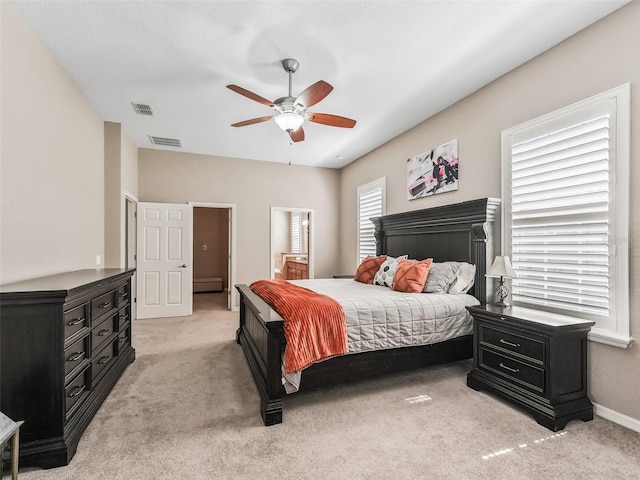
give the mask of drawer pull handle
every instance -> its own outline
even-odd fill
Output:
[[[85,317],[80,317],[67,323],[67,326],[74,326],[79,324],[85,321]]]
[[[522,346],[518,343],[514,343],[507,341],[502,338],[500,339],[500,343],[508,345],[514,347],[519,347]]]
[[[72,398],[75,397],[79,396],[85,389],[85,385],[83,384],[75,387],[73,388],[76,389],[77,389],[77,391],[73,393],[69,393],[68,397]]]
[[[501,367],[509,371],[514,373],[518,373],[520,371],[519,369],[515,369],[507,366],[503,363],[502,362],[498,365]]]
[[[126,343],[129,339],[126,335],[125,337],[120,338],[119,343],[122,344]]]
[[[110,360],[110,356],[102,356],[97,363],[100,364],[105,364]]]
[[[101,330],[98,334],[98,336],[102,337],[108,335],[110,331],[109,329],[103,329],[105,330]]]
[[[124,293],[120,293],[119,296],[120,298],[124,298],[127,297],[127,293],[126,292]]]
[[[126,320],[128,317],[128,315],[126,314],[124,314],[119,317],[121,321],[126,321]]]
[[[109,307],[111,304],[111,302],[106,302],[104,303],[99,305],[99,308],[102,309]]]
[[[78,361],[80,359],[85,355],[85,352],[83,351],[79,352],[77,352],[75,353],[67,359],[67,361],[72,362]]]

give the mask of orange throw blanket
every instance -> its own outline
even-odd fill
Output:
[[[259,296],[284,319],[284,330],[287,347],[285,348],[284,365],[286,373],[302,370],[317,361],[326,358],[347,353],[348,349],[345,314],[339,303],[330,297],[316,293],[311,290],[292,284],[284,280],[260,280],[251,284],[250,289]]]

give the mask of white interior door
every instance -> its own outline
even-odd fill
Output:
[[[137,234],[138,244],[137,267],[138,287],[137,318],[158,318],[190,315],[192,311],[192,205],[138,202],[138,223]]]
[[[125,268],[137,268],[137,218],[137,201],[125,195]],[[137,299],[137,271],[132,275],[131,290],[131,299]],[[137,309],[132,307],[132,319],[137,319]]]
[[[232,310],[232,283],[232,260],[233,256],[232,249],[233,238],[232,231],[233,226],[232,217],[233,210],[230,207],[228,210],[228,244],[227,267],[227,277],[228,281],[227,290],[227,299],[228,309]]]

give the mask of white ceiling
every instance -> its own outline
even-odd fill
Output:
[[[138,147],[279,162],[340,168],[379,146],[624,5],[629,0],[501,1],[148,1],[19,1],[13,3],[105,120],[121,123]],[[305,122],[306,141],[290,145],[289,137],[271,121],[239,128],[230,127],[231,123],[272,114],[272,110],[224,87],[234,83],[270,100],[287,95],[288,79],[280,61],[291,56],[301,63],[293,79],[293,96],[321,78],[334,86],[333,92],[309,110],[357,119],[353,130]],[[182,148],[152,146],[148,135],[181,139]],[[135,114],[131,102],[151,105],[155,115],[151,117]]]

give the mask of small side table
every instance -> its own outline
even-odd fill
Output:
[[[18,480],[19,443],[19,432],[20,426],[24,423],[21,421],[15,422],[5,415],[0,412],[0,478],[2,478],[2,457],[1,452],[4,451],[5,446],[11,441],[11,451],[12,455],[11,464],[11,480]]]
[[[587,334],[594,322],[520,307],[502,307],[491,305],[467,307],[474,319],[474,359],[473,370],[467,375],[467,385],[476,390],[485,390],[498,395],[518,405],[533,415],[538,423],[554,431],[562,430],[570,420],[577,419],[588,421],[593,418],[593,407],[587,395]]]

